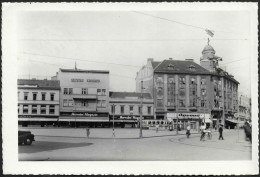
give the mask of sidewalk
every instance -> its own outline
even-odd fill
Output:
[[[36,136],[45,136],[62,137],[66,137],[81,138],[86,137],[86,129],[84,128],[50,128],[42,127],[44,128],[34,127],[21,127],[18,129],[23,130],[29,130]],[[99,139],[106,138],[114,138],[135,139],[139,138],[140,130],[141,129],[131,128],[116,128],[115,131],[115,137],[113,137],[113,129],[111,128],[94,128],[90,129],[90,138],[101,138]],[[143,129],[142,132],[143,138],[157,137],[170,136],[176,136],[176,130],[171,131],[167,130],[159,130],[157,134],[155,130],[151,130]],[[178,132],[179,135],[185,135],[187,131],[183,130]],[[191,130],[191,134],[198,134],[198,130]]]

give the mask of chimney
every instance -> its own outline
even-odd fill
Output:
[[[36,80],[36,78],[32,78],[32,80]]]
[[[187,61],[192,61],[193,63],[194,59],[184,59]]]
[[[172,58],[169,58],[169,60],[172,60]]]
[[[147,63],[152,62],[153,62],[153,58],[148,58],[147,61]]]

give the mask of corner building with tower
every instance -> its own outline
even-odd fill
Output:
[[[141,68],[136,77],[136,91],[140,92],[142,80],[143,82],[144,92],[151,94],[154,102],[154,119],[159,120],[166,120],[173,123],[176,127],[178,121],[180,128],[184,128],[189,121],[192,129],[198,129],[201,122],[209,123],[214,127],[221,123],[227,127],[236,125],[229,121],[234,118],[234,114],[238,111],[238,86],[239,82],[234,79],[234,77],[219,67],[218,63],[223,59],[217,56],[216,57],[214,48],[208,44],[205,47],[202,52],[202,56],[200,59],[200,65],[194,62],[193,59],[179,60],[168,59],[161,61],[154,61],[153,59],[149,58],[146,65]]]

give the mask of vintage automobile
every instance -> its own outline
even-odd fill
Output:
[[[29,131],[23,131],[19,130],[18,133],[18,144],[20,145],[24,144],[25,145],[31,145],[34,140],[35,142],[34,135]]]

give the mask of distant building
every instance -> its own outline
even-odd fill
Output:
[[[234,113],[238,112],[238,97],[237,92],[239,83],[234,78],[234,77],[218,67],[218,62],[222,60],[220,57],[215,56],[215,51],[212,46],[206,45],[202,52],[201,62],[199,66],[193,59],[179,60],[173,60],[172,58],[161,61],[153,61],[153,59],[149,58],[146,65],[141,68],[136,77],[136,91],[140,93],[140,83],[143,81],[144,92],[150,93],[152,95],[154,102],[154,111],[155,119],[172,121],[176,123],[177,115],[182,127],[185,127],[186,123],[190,122],[192,128],[198,128],[200,122],[205,120],[205,122],[213,122],[213,127],[217,125],[221,122],[228,125],[229,123],[228,118],[234,116]]]
[[[60,115],[59,122],[64,125],[77,126],[89,126],[94,127],[107,125],[109,122],[109,71],[99,70],[81,70],[76,68],[74,69],[60,69],[56,76],[51,79],[56,79],[60,81],[61,92],[60,93]]]
[[[239,119],[241,122],[241,124],[244,123],[245,120],[247,120],[251,121],[251,98],[250,98],[247,96],[241,93],[239,93]]]
[[[18,79],[18,123],[21,125],[26,126],[30,124],[40,124],[43,126],[46,124],[56,124],[58,120],[59,116],[59,99],[60,85],[59,81],[47,80],[40,80],[32,79],[30,80]]]
[[[113,121],[113,117],[116,124],[117,125],[121,125],[119,126],[123,127],[128,124],[133,125],[131,126],[138,125],[141,112],[141,110],[143,115],[142,118],[143,120],[148,119],[154,119],[153,113],[154,111],[153,100],[150,94],[148,93],[144,93],[143,96],[143,105],[141,109],[141,93],[131,92],[110,92],[110,102],[109,100],[110,106],[110,112],[109,110],[110,116],[110,125]],[[114,107],[114,112],[113,109],[113,105]]]

